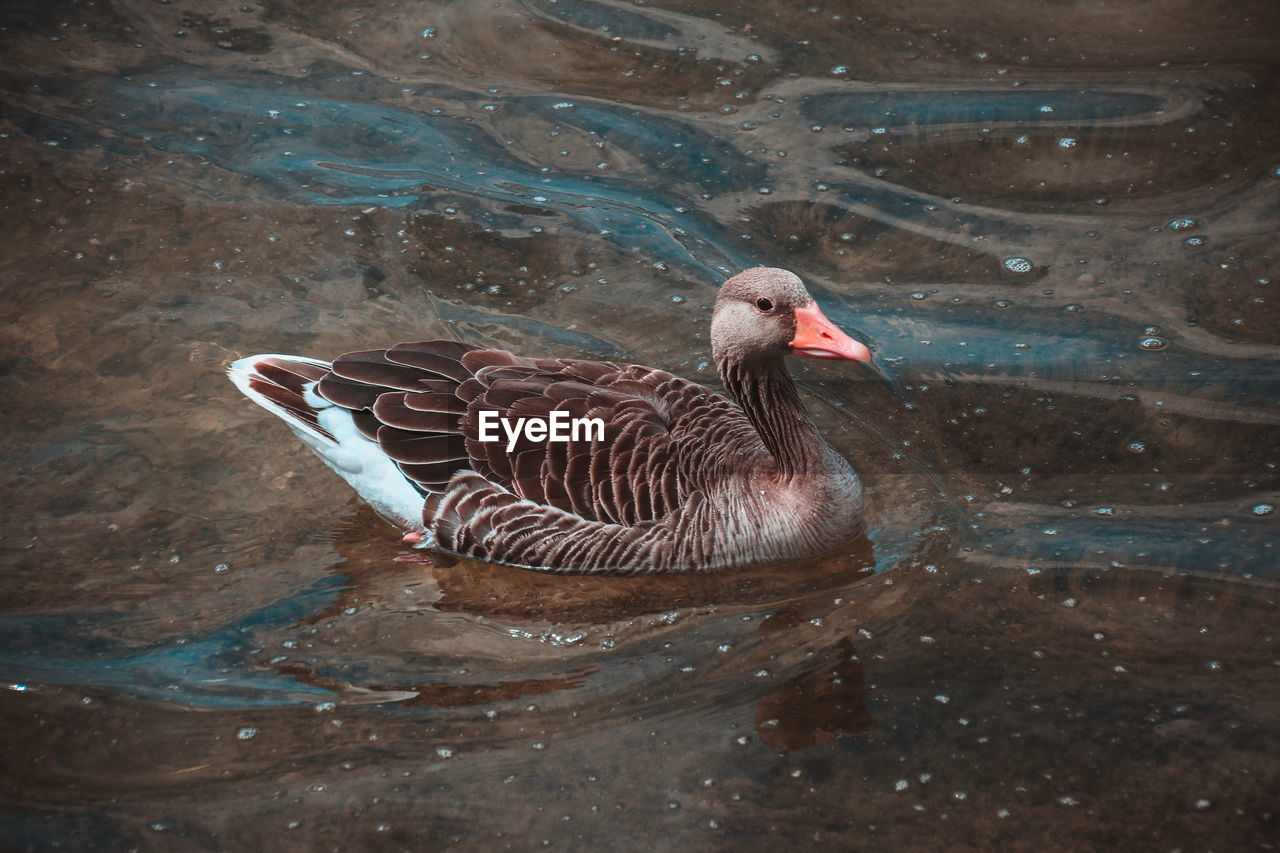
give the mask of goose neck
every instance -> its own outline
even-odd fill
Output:
[[[824,443],[800,398],[798,390],[781,357],[745,361],[721,360],[718,366],[723,382],[757,432],[784,475],[790,476],[818,472],[826,456]]]

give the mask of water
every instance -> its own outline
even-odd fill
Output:
[[[1280,340],[1275,261],[1280,164],[1274,3],[1026,10],[1000,1],[914,13],[893,7],[717,6],[530,0],[497,4],[228,5],[211,12],[152,2],[56,3],[4,11],[0,175],[5,224],[4,469],[0,833],[6,849],[530,849],[675,849],[953,847],[1269,849],[1278,837],[1277,514],[1280,491]],[[725,274],[760,263],[803,274],[830,317],[872,345],[880,369],[795,363],[810,410],[869,485],[869,537],[824,560],[693,577],[559,578],[468,562],[445,569],[401,561],[399,539],[269,416],[242,400],[222,375],[230,359],[270,351],[322,356],[403,340],[450,337],[521,352],[631,359],[711,382],[708,309]]]

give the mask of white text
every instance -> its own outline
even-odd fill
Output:
[[[503,440],[498,433],[499,424],[507,440],[506,451],[511,452],[522,434],[530,442],[604,441],[604,422],[602,418],[571,417],[567,411],[551,411],[548,418],[536,417],[526,417],[508,418],[499,416],[498,412],[491,410],[480,410],[478,417],[478,437],[481,442],[495,442]]]

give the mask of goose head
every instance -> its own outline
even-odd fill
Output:
[[[869,362],[871,358],[868,348],[842,331],[824,315],[797,275],[783,269],[760,267],[744,271],[727,280],[720,289],[713,313],[711,332],[712,351],[718,363],[746,364],[790,355]]]

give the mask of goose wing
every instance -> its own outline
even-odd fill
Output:
[[[384,453],[425,496],[444,493],[458,471],[471,470],[520,499],[566,512],[588,521],[632,525],[661,519],[683,503],[691,489],[686,471],[690,455],[677,445],[678,435],[689,433],[688,414],[691,399],[710,398],[732,406],[699,386],[665,372],[641,366],[567,359],[531,359],[446,341],[403,343],[389,349],[350,353],[335,359],[329,372],[316,383],[315,392],[329,402],[349,410],[358,429]],[[553,441],[515,428],[534,421],[564,426]]]

